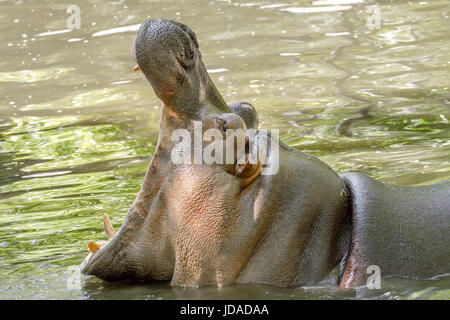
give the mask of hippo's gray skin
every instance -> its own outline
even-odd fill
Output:
[[[81,266],[82,272],[112,281],[130,278],[141,280],[170,280],[173,286],[229,285],[235,283],[263,283],[280,286],[326,283],[348,288],[364,285],[368,277],[367,266],[378,265],[382,276],[399,276],[417,279],[431,277],[450,272],[449,229],[450,192],[449,182],[419,187],[401,187],[383,184],[359,173],[348,173],[340,176],[320,160],[279,144],[279,171],[273,175],[260,175],[259,165],[239,167],[214,164],[174,164],[170,158],[174,143],[170,138],[173,131],[182,128],[193,131],[193,120],[201,121],[207,126],[217,127],[221,123],[231,123],[234,127],[257,128],[258,119],[255,109],[245,102],[228,107],[212,82],[202,61],[195,34],[184,24],[167,20],[156,20],[143,23],[133,44],[132,55],[162,102],[160,132],[157,147],[141,188],[120,229],[107,244],[88,256]],[[273,160],[275,149],[270,147],[267,155],[268,163]],[[272,143],[278,143],[269,135]]]

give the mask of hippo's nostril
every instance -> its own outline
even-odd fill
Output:
[[[179,63],[186,69],[188,69],[195,65],[195,63],[197,59],[197,55],[195,50],[191,50],[187,49],[188,50],[184,50],[184,52],[180,52],[178,59]]]

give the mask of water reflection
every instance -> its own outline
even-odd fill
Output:
[[[450,298],[448,290],[439,289],[439,287],[448,287],[450,283],[450,277],[442,277],[436,280],[418,281],[410,281],[403,279],[393,278],[382,280],[383,287],[379,290],[372,290],[365,287],[343,292],[334,286],[321,286],[290,288],[282,288],[259,284],[227,286],[219,289],[211,286],[200,288],[170,288],[169,282],[154,282],[150,284],[127,281],[116,283],[108,283],[91,277],[86,279],[83,283],[81,290],[83,298],[90,299],[147,299],[151,300],[166,299],[179,299],[186,300],[193,299],[220,300],[224,299],[237,300],[266,299],[272,300],[313,299],[430,299],[446,299]]]

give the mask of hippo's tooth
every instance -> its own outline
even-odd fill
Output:
[[[90,241],[89,240],[88,245],[89,252],[94,253],[100,249],[103,246],[109,242],[110,241],[100,241],[98,242]]]
[[[108,238],[108,240],[111,240],[115,235],[115,231],[112,225],[108,215],[106,214],[104,214],[103,218],[104,222],[104,226],[105,232]]]
[[[140,69],[139,65],[135,65],[133,69],[134,72],[135,70],[135,72],[140,70]]]

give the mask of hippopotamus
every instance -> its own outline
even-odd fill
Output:
[[[355,288],[366,284],[372,266],[377,266],[382,276],[396,276],[417,279],[427,279],[450,272],[449,226],[450,181],[420,186],[399,186],[382,183],[360,173],[347,173],[340,175],[319,159],[286,146],[273,134],[258,128],[258,114],[251,104],[244,102],[227,105],[212,81],[203,62],[196,34],[183,23],[167,20],[151,20],[142,23],[132,47],[132,57],[162,103],[159,137],[155,151],[140,190],[117,234],[113,229],[108,217],[104,217],[106,234],[110,240],[103,243],[89,242],[90,253],[81,264],[81,271],[108,281],[130,280],[170,280],[172,286],[195,287],[207,285],[224,286],[234,284],[259,283],[285,287],[320,284],[336,285],[343,289]],[[224,135],[230,128],[243,130],[245,143],[243,161],[234,156],[232,164],[183,162],[172,162],[173,151],[178,143],[171,138],[178,129],[194,132],[196,123],[201,123],[204,129],[214,129]],[[263,140],[267,139],[267,147],[252,164],[248,161],[250,152]],[[262,173],[276,163],[276,169],[271,175]],[[245,134],[251,129],[256,133],[252,136]],[[203,141],[201,149],[209,144]]]

